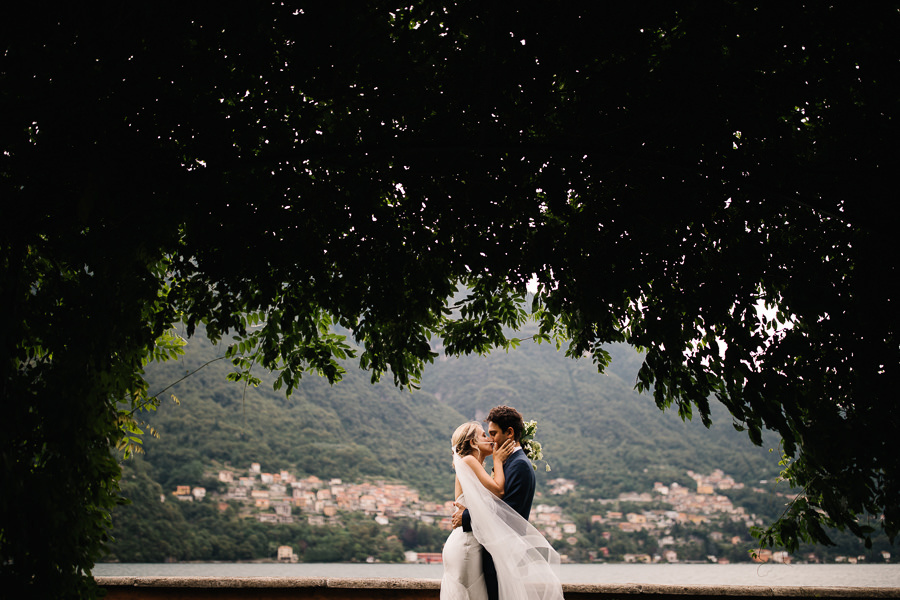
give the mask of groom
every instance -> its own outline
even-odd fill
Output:
[[[486,419],[488,423],[488,433],[495,447],[499,448],[509,439],[513,439],[517,447],[503,464],[505,479],[505,491],[503,500],[527,521],[529,517],[535,491],[535,476],[533,467],[520,445],[524,431],[524,422],[520,413],[513,408],[506,406],[497,406],[491,410]],[[498,587],[497,574],[491,555],[483,548],[482,553],[483,568],[489,600],[498,600]],[[468,509],[456,511],[452,518],[453,527],[462,526],[464,531],[472,532],[470,515]]]

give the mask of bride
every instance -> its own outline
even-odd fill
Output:
[[[559,556],[538,531],[512,508],[502,501],[505,482],[503,463],[516,448],[514,441],[509,440],[496,450],[479,422],[468,422],[457,428],[452,437],[453,461],[456,472],[455,493],[458,504],[468,507],[472,523],[472,532],[465,532],[461,526],[453,529],[446,542],[443,551],[444,574],[441,583],[440,600],[486,600],[488,596],[482,568],[482,545],[491,553],[497,572],[500,600],[563,600],[562,590],[557,574]],[[492,453],[494,457],[493,477],[483,467],[483,460]]]

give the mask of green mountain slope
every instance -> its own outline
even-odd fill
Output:
[[[177,395],[180,405],[165,399],[157,412],[146,418],[159,431],[160,439],[146,439],[144,461],[151,464],[151,474],[168,490],[179,484],[197,484],[212,461],[244,468],[257,461],[266,470],[288,469],[303,474],[352,480],[367,477],[385,477],[409,482],[427,496],[442,497],[452,494],[452,471],[448,452],[450,432],[464,419],[458,412],[426,393],[412,394],[389,383],[369,384],[369,374],[351,366],[344,380],[333,387],[317,375],[307,375],[291,396],[272,390],[273,376],[260,372],[263,383],[257,389],[225,381],[225,376],[232,367],[226,359],[213,362],[164,393]],[[190,342],[183,360],[154,365],[146,371],[153,390],[160,390],[224,352],[224,348],[211,346],[200,331]]]
[[[459,423],[472,417],[480,420],[494,404],[510,404],[539,422],[538,434],[553,470],[548,477],[567,477],[600,495],[610,496],[629,490],[644,491],[655,481],[687,481],[685,470],[707,472],[719,467],[742,482],[772,477],[777,471],[777,456],[755,446],[733,428],[725,409],[714,411],[714,425],[709,431],[698,422],[682,422],[674,412],[660,412],[649,396],[636,394],[631,387],[641,357],[628,347],[612,347],[613,363],[608,373],[600,376],[589,360],[573,361],[551,346],[528,343],[508,354],[438,360],[426,370],[421,391],[398,390],[389,381],[371,385],[368,373],[350,365],[343,381],[333,386],[313,374],[306,376],[290,398],[271,389],[272,376],[259,372],[264,382],[258,389],[224,381],[231,366],[226,360],[215,361],[171,388],[181,404],[167,401],[148,419],[162,437],[145,442],[149,473],[168,490],[179,484],[198,484],[212,461],[242,467],[258,461],[265,470],[288,469],[304,474],[349,479],[384,477],[400,480],[418,488],[424,496],[443,501],[452,493],[452,473],[448,451],[450,434]],[[147,368],[152,390],[160,390],[223,353],[225,349],[212,347],[200,331],[190,342],[184,359]],[[539,478],[548,478],[541,467]]]
[[[177,485],[200,486],[212,492],[226,490],[214,476],[221,467],[229,465],[240,471],[257,461],[267,473],[284,469],[297,474],[356,481],[385,478],[417,488],[423,500],[447,501],[453,497],[453,476],[449,452],[451,432],[466,419],[482,420],[492,405],[511,404],[539,423],[538,435],[553,470],[537,469],[540,502],[558,503],[577,524],[581,542],[564,550],[577,560],[588,560],[588,551],[608,544],[616,555],[634,550],[649,537],[615,531],[613,540],[602,538],[603,530],[592,526],[593,498],[615,498],[624,491],[648,492],[656,481],[695,486],[686,471],[710,474],[717,467],[745,484],[773,478],[778,472],[778,454],[752,445],[744,434],[735,431],[725,409],[713,408],[713,426],[709,431],[698,422],[684,422],[673,412],[660,412],[649,396],[635,393],[632,385],[642,358],[629,347],[610,347],[613,363],[606,374],[598,374],[589,360],[572,361],[551,346],[523,343],[519,350],[482,357],[440,358],[426,370],[421,391],[399,390],[389,382],[370,384],[369,373],[350,365],[343,381],[333,386],[314,374],[305,377],[290,398],[272,389],[273,376],[260,371],[262,386],[255,388],[225,381],[232,365],[221,358],[226,348],[213,347],[199,330],[181,360],[148,366],[147,377],[153,391],[165,398],[158,411],[145,416],[161,438],[145,437],[145,454],[125,464],[121,490],[133,503],[116,510],[109,560],[137,561],[182,560],[246,560],[273,557],[278,544],[290,544],[303,561],[366,560],[370,555],[385,561],[403,560],[403,550],[439,551],[447,532],[413,518],[392,518],[389,527],[377,526],[369,515],[341,514],[342,527],[313,524],[295,508],[296,522],[284,524],[260,523],[237,502],[176,502],[171,495]],[[771,519],[785,500],[746,491],[752,511]],[[548,496],[547,480],[558,476],[577,481],[577,494]]]
[[[516,407],[528,418],[539,422],[538,437],[543,443],[545,456],[554,469],[549,476],[570,478],[606,497],[614,496],[623,491],[649,489],[654,481],[691,481],[684,476],[687,469],[707,473],[719,467],[740,481],[753,482],[778,473],[777,456],[767,450],[778,442],[773,436],[766,448],[755,447],[743,433],[733,429],[731,416],[720,406],[713,407],[713,427],[706,429],[698,420],[683,422],[674,411],[660,412],[649,395],[640,395],[632,389],[641,358],[633,349],[622,346],[610,348],[614,360],[607,373],[600,375],[589,359],[574,361],[552,347],[527,342],[515,351],[483,357],[441,361],[426,373],[422,388],[467,417],[481,417],[493,404],[506,403]]]

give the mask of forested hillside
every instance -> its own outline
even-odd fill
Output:
[[[386,480],[416,488],[423,499],[441,503],[452,498],[453,475],[449,453],[451,432],[465,419],[481,420],[493,405],[511,404],[539,423],[538,435],[553,471],[538,467],[538,503],[557,504],[577,527],[577,537],[553,542],[574,560],[588,560],[606,545],[610,560],[620,560],[625,553],[653,551],[657,539],[645,532],[621,533],[615,525],[595,525],[590,515],[610,509],[596,506],[595,499],[614,499],[624,492],[650,492],[655,482],[697,488],[687,471],[708,474],[719,468],[748,488],[724,492],[763,524],[778,517],[787,500],[770,492],[790,492],[785,483],[777,483],[779,451],[774,437],[758,448],[732,426],[731,416],[714,404],[712,428],[659,410],[648,395],[639,395],[631,389],[642,356],[626,346],[611,346],[612,365],[601,375],[589,360],[569,360],[551,345],[526,342],[512,352],[456,359],[440,357],[427,369],[420,390],[397,389],[391,382],[371,383],[368,373],[348,364],[344,380],[333,386],[313,373],[306,376],[290,398],[272,388],[273,377],[259,369],[262,383],[257,389],[225,380],[232,366],[223,356],[226,348],[212,346],[200,331],[190,340],[183,358],[147,367],[153,393],[165,390],[159,412],[142,415],[160,437],[145,436],[145,454],[125,463],[121,490],[134,503],[116,509],[110,559],[127,561],[198,560],[238,560],[272,558],[278,545],[289,544],[303,561],[403,560],[403,550],[439,551],[447,533],[434,524],[407,517],[391,518],[389,526],[377,526],[370,516],[344,512],[338,516],[341,528],[309,519],[295,506],[293,523],[261,523],[239,503],[172,501],[176,486],[202,486],[214,496],[228,488],[215,477],[221,468],[245,473],[251,463],[260,463],[262,470],[350,482]],[[742,520],[684,531],[679,551],[681,558],[704,559],[710,555],[745,561],[755,544]],[[575,481],[575,490],[564,496],[550,496],[548,481],[557,477]],[[832,554],[855,552],[856,540],[843,534]],[[707,538],[716,528],[727,536],[738,535],[739,545]],[[636,505],[618,502],[613,510],[645,510]],[[750,490],[765,478],[767,492]],[[882,535],[876,543],[877,549],[888,548]]]
[[[624,491],[648,489],[654,481],[687,481],[686,469],[707,472],[719,466],[740,481],[751,482],[777,474],[777,458],[765,448],[757,448],[733,428],[725,410],[714,413],[714,426],[708,430],[698,422],[683,422],[675,413],[659,411],[649,396],[636,394],[632,388],[640,357],[628,347],[612,347],[613,362],[607,374],[599,375],[589,360],[571,361],[549,344],[524,343],[518,350],[481,357],[437,360],[427,371],[420,391],[400,390],[387,381],[372,385],[368,374],[348,364],[344,380],[333,386],[314,374],[307,375],[290,398],[271,388],[272,377],[260,372],[263,382],[257,389],[225,381],[231,366],[227,360],[214,361],[169,389],[158,412],[146,418],[160,434],[160,439],[146,438],[144,461],[150,464],[149,473],[166,489],[199,484],[212,461],[241,467],[257,461],[269,470],[288,469],[304,474],[349,479],[378,476],[397,479],[419,489],[424,496],[443,501],[452,491],[452,474],[448,453],[450,434],[464,419],[482,418],[493,405],[510,404],[539,423],[538,435],[552,469],[549,477],[566,477],[599,494],[612,496]],[[189,343],[184,359],[152,366],[147,373],[153,389],[159,391],[222,354],[225,348],[211,346],[200,332]],[[549,476],[541,468],[538,475],[544,480]],[[167,399],[171,393],[180,403]]]
[[[349,364],[344,380],[333,386],[319,376],[309,373],[290,397],[272,388],[273,377],[259,369],[263,382],[258,388],[226,381],[226,374],[233,368],[227,360],[213,360],[225,353],[225,348],[211,346],[200,331],[190,341],[183,359],[150,366],[147,377],[155,391],[208,364],[167,391],[158,412],[147,415],[148,422],[161,434],[158,440],[146,435],[144,460],[150,464],[150,473],[168,490],[176,485],[198,485],[212,461],[246,468],[251,462],[259,462],[268,470],[289,469],[301,474],[352,479],[377,476],[406,481],[430,496],[452,493],[452,473],[448,451],[450,434],[462,419],[458,412],[426,393],[401,390],[386,382],[372,385],[367,373]],[[173,393],[178,400],[177,404],[168,398]]]
[[[740,481],[751,482],[777,475],[777,457],[767,450],[777,446],[777,438],[771,436],[763,448],[755,447],[745,435],[733,429],[731,416],[718,405],[714,406],[712,428],[706,429],[698,420],[683,422],[674,411],[661,412],[649,395],[640,395],[633,390],[636,373],[642,360],[639,354],[627,346],[611,346],[612,364],[605,374],[598,374],[590,359],[570,360],[549,344],[540,345],[527,341],[510,353],[495,352],[487,357],[439,360],[424,376],[423,389],[468,417],[481,417],[493,404],[506,403],[516,407],[528,418],[539,421],[539,437],[544,443],[545,455],[553,470],[550,476],[575,479],[579,484],[607,497],[626,491],[651,488],[654,481],[689,481],[684,474],[687,469],[708,472],[715,468],[723,468]]]

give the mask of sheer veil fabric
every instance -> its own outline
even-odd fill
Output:
[[[558,554],[536,528],[503,501],[492,494],[479,482],[475,472],[454,452],[454,464],[470,514],[473,534],[478,541],[491,554],[497,573],[500,600],[563,600],[563,594],[558,574],[560,560]]]

